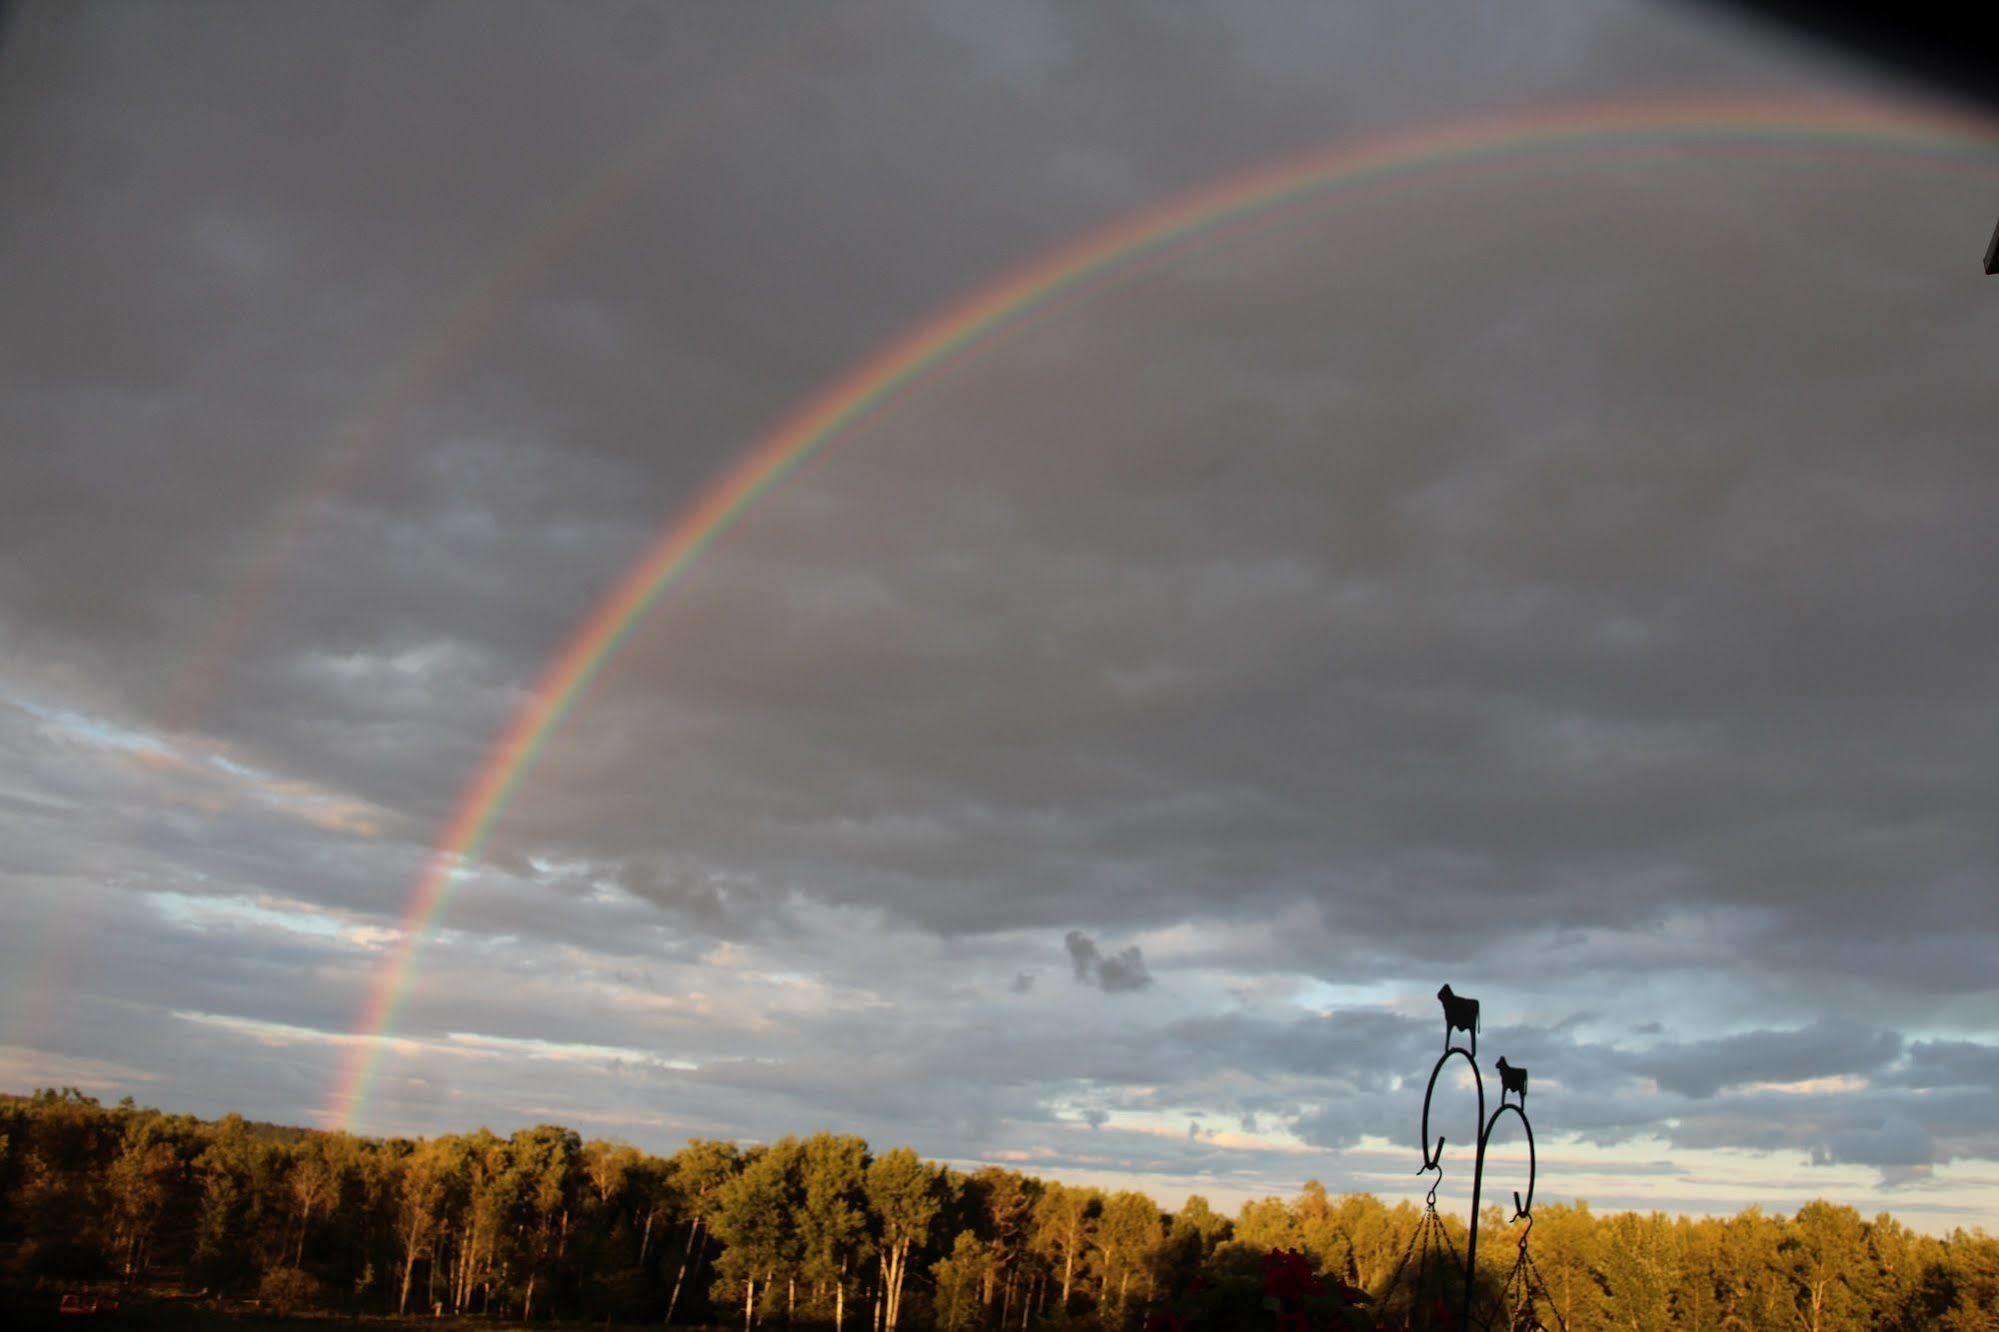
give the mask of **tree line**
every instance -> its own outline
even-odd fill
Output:
[[[61,1090],[0,1099],[0,1272],[17,1292],[90,1281],[258,1300],[265,1309],[663,1324],[938,1329],[1167,1326],[1176,1295],[1253,1272],[1271,1251],[1296,1251],[1323,1275],[1373,1294],[1382,1323],[1408,1318],[1431,1287],[1443,1292],[1445,1254],[1419,1244],[1421,1209],[1307,1184],[1296,1198],[1253,1201],[1226,1217],[1197,1195],[1170,1213],[1139,1192],[1075,1187],[992,1166],[964,1173],[899,1147],[876,1155],[860,1137],[823,1133],[754,1146],[698,1139],[666,1158],[548,1124],[502,1136],[483,1130],[413,1141],[174,1115]],[[1570,1329],[1999,1329],[1999,1241],[1975,1231],[1934,1238],[1842,1205],[1814,1201],[1789,1218],[1752,1209],[1727,1219],[1593,1212],[1586,1204],[1537,1208],[1531,1250],[1546,1306]],[[1475,1281],[1496,1291],[1516,1257],[1496,1209]],[[1462,1253],[1462,1224],[1446,1218],[1444,1231]]]

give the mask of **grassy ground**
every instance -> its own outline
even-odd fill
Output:
[[[64,1316],[57,1311],[60,1293],[52,1289],[44,1291],[0,1291],[0,1327],[25,1332],[58,1329],[62,1332],[336,1332],[502,1332],[530,1328],[537,1332],[562,1329],[661,1332],[658,1324],[621,1325],[617,1324],[538,1321],[531,1325],[501,1320],[299,1314],[286,1318],[248,1305],[219,1307],[212,1302],[143,1295],[120,1297],[120,1307],[116,1313],[94,1316]],[[718,1332],[714,1329],[675,1325],[683,1332]]]

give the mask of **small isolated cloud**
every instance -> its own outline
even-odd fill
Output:
[[[1141,990],[1153,984],[1138,947],[1134,945],[1102,960],[1098,968],[1097,979],[1100,988],[1109,993]]]
[[[1072,930],[1065,936],[1065,943],[1071,958],[1076,980],[1086,982],[1091,980],[1100,961],[1099,952],[1094,942],[1080,931]]]
[[[1094,985],[1105,993],[1121,993],[1143,990],[1153,983],[1138,946],[1131,945],[1111,955],[1104,955],[1093,939],[1078,930],[1071,930],[1064,938],[1070,956],[1075,978],[1080,983]]]
[[[1024,970],[1016,973],[1008,987],[1010,994],[1023,995],[1031,991],[1035,980],[1034,973]]]

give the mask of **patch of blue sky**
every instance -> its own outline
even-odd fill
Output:
[[[234,925],[276,930],[328,939],[340,938],[346,926],[339,920],[324,913],[298,908],[282,907],[240,896],[199,896],[170,891],[156,891],[145,894],[145,900],[168,922],[184,928],[203,930],[219,925]]]
[[[48,705],[17,694],[0,694],[0,700],[26,713],[52,728],[107,748],[133,752],[165,752],[167,747],[155,736],[65,708]]]

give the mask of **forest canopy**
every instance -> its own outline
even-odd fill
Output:
[[[483,1130],[413,1141],[163,1113],[64,1090],[0,1097],[0,1269],[16,1294],[80,1283],[165,1284],[259,1302],[265,1309],[564,1320],[964,1329],[1055,1325],[1134,1329],[1180,1294],[1289,1250],[1303,1254],[1317,1274],[1394,1302],[1422,1279],[1407,1266],[1421,1211],[1306,1183],[1295,1198],[1250,1201],[1229,1218],[1195,1195],[1171,1213],[1142,1193],[1075,1187],[988,1165],[967,1173],[901,1148],[876,1153],[860,1137],[823,1133],[753,1146],[697,1139],[667,1158],[549,1124],[502,1136]],[[1868,1220],[1849,1207],[1819,1200],[1786,1217],[1751,1209],[1728,1219],[1597,1213],[1585,1204],[1538,1207],[1532,1249],[1554,1311],[1568,1328],[1992,1328],[1999,1305],[1999,1241],[1975,1231],[1925,1237],[1885,1214]],[[1498,1240],[1481,1248],[1481,1280],[1495,1285],[1514,1247]]]

